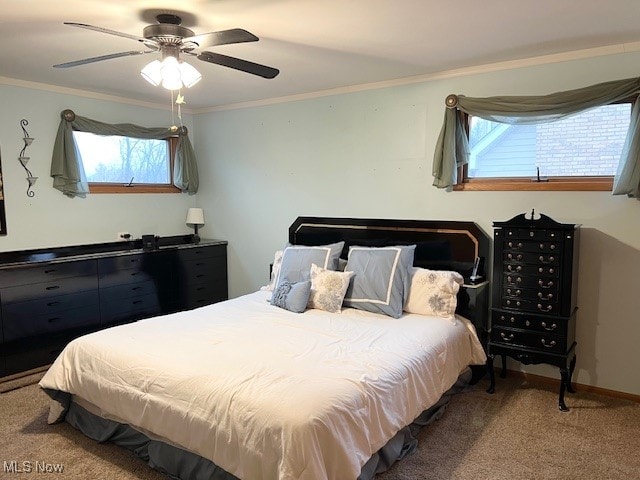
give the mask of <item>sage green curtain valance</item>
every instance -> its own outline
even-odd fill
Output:
[[[544,96],[506,96],[479,98],[451,95],[447,97],[444,123],[437,142],[433,166],[434,186],[441,188],[452,187],[457,181],[458,167],[467,163],[469,158],[469,146],[464,124],[458,111],[495,122],[510,124],[531,124],[555,121],[588,109],[613,103],[640,93],[640,77],[622,80],[607,82],[575,90],[554,93]],[[640,107],[637,101],[632,110],[631,120],[614,185],[613,194],[624,194],[634,197],[640,197]]]
[[[165,139],[171,136],[179,135],[174,163],[174,185],[182,191],[191,194],[197,193],[199,180],[195,154],[185,128],[180,128],[175,131],[165,127],[151,128],[143,127],[132,124],[109,124],[76,115],[72,110],[64,110],[61,114],[61,119],[53,149],[51,169],[50,173],[53,178],[53,186],[69,197],[85,197],[89,191],[80,153],[77,148],[72,134],[74,130],[101,135],[112,135],[146,139]]]

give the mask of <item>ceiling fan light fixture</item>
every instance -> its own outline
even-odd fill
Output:
[[[146,65],[141,71],[141,76],[150,83],[155,86],[161,85],[168,90],[176,90],[183,87],[190,88],[201,80],[202,76],[195,67],[185,62],[177,60],[174,56],[167,56],[161,61],[155,60]]]

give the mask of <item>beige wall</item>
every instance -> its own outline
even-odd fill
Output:
[[[234,297],[254,290],[266,282],[273,252],[287,241],[287,227],[299,215],[387,218],[473,220],[491,235],[493,222],[535,209],[561,222],[582,224],[579,272],[578,357],[576,373],[577,382],[640,395],[636,352],[640,339],[640,202],[602,192],[448,192],[432,188],[431,167],[434,147],[441,125],[446,94],[459,93],[471,96],[544,94],[637,75],[640,54],[615,55],[464,76],[259,107],[227,110],[197,115],[194,120],[201,179],[198,203],[204,208],[207,222],[202,235],[229,240],[230,293]],[[525,370],[558,378],[557,369],[545,366],[529,366]]]

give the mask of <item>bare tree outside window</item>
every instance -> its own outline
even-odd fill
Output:
[[[171,175],[169,142],[165,140],[142,139],[117,136],[102,136],[84,132],[74,132],[74,138],[81,155],[88,183],[112,183],[127,184],[131,182],[139,184],[153,184],[166,185],[171,183]]]

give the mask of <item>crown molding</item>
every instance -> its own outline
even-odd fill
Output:
[[[192,114],[199,114],[264,106],[310,99],[328,96],[345,94],[369,90],[379,89],[445,79],[461,77],[493,72],[569,61],[610,55],[636,52],[640,51],[640,41],[631,43],[619,44],[572,51],[480,65],[396,79],[324,90],[306,93],[238,103],[192,110]]]

